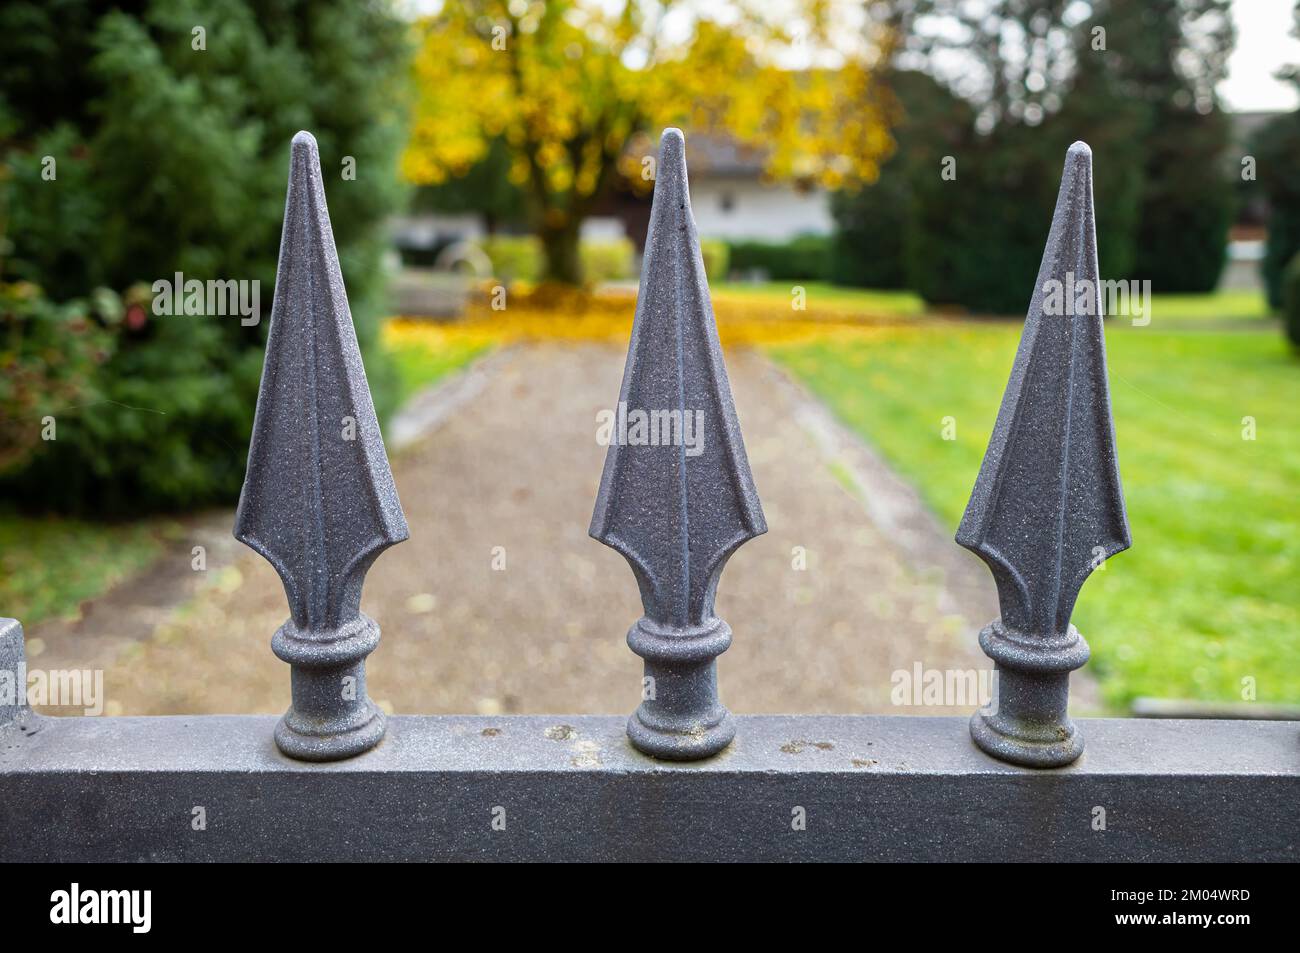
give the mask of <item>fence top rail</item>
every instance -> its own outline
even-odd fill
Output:
[[[731,643],[731,629],[714,614],[714,593],[728,556],[767,527],[747,461],[718,339],[690,204],[682,134],[670,128],[663,136],[641,287],[619,400],[620,409],[677,413],[681,438],[688,416],[702,415],[699,445],[611,444],[589,532],[627,557],[641,591],[645,615],[627,632],[628,644],[645,662],[642,703],[626,725],[631,745],[610,735],[610,719],[397,719],[403,731],[383,745],[385,718],[365,692],[365,658],[379,642],[379,628],[359,610],[364,575],[378,554],[408,536],[361,361],[328,216],[316,144],[306,132],[294,137],[276,291],[247,476],[236,519],[235,535],[270,560],[284,582],[290,618],[271,640],[275,654],[292,665],[292,705],[275,729],[276,748],[253,743],[248,729],[261,719],[94,719],[70,726],[0,706],[0,730],[25,737],[0,753],[3,772],[218,769],[217,753],[252,771],[310,770],[283,757],[326,763],[370,751],[369,757],[333,770],[473,770],[485,762],[501,769],[667,771],[669,761],[704,760],[688,769],[709,772],[748,771],[1019,774],[1022,766],[1064,768],[1064,774],[1297,775],[1295,732],[1278,724],[1093,721],[1102,747],[1081,763],[1082,735],[1067,716],[1069,674],[1087,661],[1087,644],[1068,622],[1079,587],[1100,561],[1129,545],[1107,385],[1100,295],[1094,286],[1091,311],[1050,314],[1048,284],[1098,283],[1090,150],[1078,142],[1067,153],[1055,214],[1022,337],[994,433],[956,540],[988,562],[998,587],[1002,614],[979,635],[1001,678],[996,706],[973,715],[969,731],[952,731],[952,720],[847,718],[743,719],[756,735],[733,742],[737,723],[719,699],[715,660]],[[0,620],[0,667],[17,668],[23,661],[22,631],[14,620]]]
[[[894,715],[736,715],[742,731],[722,755],[695,762],[670,762],[641,754],[627,740],[621,715],[395,715],[389,737],[365,757],[315,765],[282,755],[268,739],[274,716],[250,715],[37,718],[40,724],[21,745],[0,748],[0,774],[79,772],[138,773],[213,771],[306,774],[325,772],[350,774],[395,771],[426,773],[520,772],[672,774],[889,775],[992,775],[1027,778],[1148,776],[1197,777],[1256,776],[1300,780],[1300,745],[1296,742],[1298,722],[1106,718],[1079,719],[1099,742],[1074,764],[1047,774],[988,757],[969,742],[959,717]]]
[[[737,739],[721,755],[694,763],[668,763],[633,749],[619,716],[395,716],[387,739],[362,757],[316,765],[283,756],[270,739],[275,716],[50,718],[19,744],[9,745],[0,731],[0,860],[300,860],[719,860],[1284,861],[1297,859],[1300,754],[1294,722],[1084,720],[1094,744],[1075,764],[1047,773],[996,761],[971,744],[962,718],[898,716],[737,716]]]

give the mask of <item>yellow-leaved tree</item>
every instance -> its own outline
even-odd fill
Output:
[[[770,0],[721,0],[703,5],[633,0],[448,0],[440,11],[417,22],[421,42],[416,58],[417,103],[409,146],[403,158],[403,173],[415,184],[441,184],[465,174],[499,141],[511,159],[510,178],[525,193],[532,223],[544,246],[546,279],[576,285],[581,279],[578,243],[581,224],[619,175],[643,190],[652,187],[650,167],[638,150],[653,156],[653,138],[663,126],[677,124],[692,132],[722,133],[764,155],[766,173],[774,179],[794,179],[830,188],[872,181],[892,145],[889,130],[893,102],[872,77],[881,41],[850,15],[862,5],[823,0],[790,0],[781,4],[783,21],[772,23]]]

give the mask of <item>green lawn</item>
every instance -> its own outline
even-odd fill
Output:
[[[176,522],[164,519],[102,524],[57,517],[27,517],[0,511],[0,616],[13,617],[28,626],[46,619],[76,615],[80,601],[98,596],[119,582],[146,568],[161,554],[168,538],[179,531]]]
[[[899,290],[879,290],[842,287],[823,282],[805,281],[801,282],[710,282],[712,296],[745,298],[789,304],[793,287],[804,287],[806,294],[806,304],[809,309],[823,309],[879,315],[914,316],[922,314],[925,309],[924,302],[914,292]]]
[[[805,288],[808,307],[881,316],[914,317],[926,313],[925,303],[910,291],[849,288],[810,281],[806,282],[711,282],[712,293],[718,297],[728,296],[785,304],[790,300],[791,289],[797,285]],[[1270,315],[1263,293],[1231,290],[1199,295],[1185,294],[1154,294],[1150,303],[1151,328],[1158,328],[1167,323],[1265,321]]]
[[[1108,327],[1109,369],[1121,465],[1134,545],[1085,584],[1074,620],[1094,648],[1092,670],[1100,677],[1107,701],[1119,707],[1138,695],[1240,701],[1244,678],[1254,678],[1260,701],[1300,703],[1300,412],[1300,366],[1276,331],[1163,331],[1114,323]],[[774,347],[772,353],[917,484],[929,504],[954,531],[973,484],[999,405],[1019,335],[1018,324],[931,323],[871,338],[839,335],[815,343]],[[956,440],[941,439],[942,420],[956,418]],[[1255,418],[1256,440],[1243,440],[1244,417]]]
[[[450,373],[464,366],[489,349],[489,345],[480,341],[457,340],[452,338],[430,341],[411,335],[389,339],[388,348],[396,364],[400,402],[403,403],[417,392],[435,383]]]
[[[1231,290],[1210,294],[1194,295],[1157,294],[1152,296],[1151,313],[1152,327],[1157,328],[1165,322],[1216,321],[1230,322],[1267,319],[1271,316],[1263,292]]]

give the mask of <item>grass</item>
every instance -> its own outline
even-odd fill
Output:
[[[177,523],[164,519],[117,523],[95,523],[59,517],[29,517],[0,511],[0,615],[15,617],[28,626],[52,618],[74,618],[82,601],[97,596],[150,565],[161,554],[168,539],[178,531]]]
[[[900,318],[915,317],[925,314],[926,306],[919,296],[909,291],[850,288],[810,281],[806,282],[712,283],[711,288],[715,299],[789,304],[794,286],[804,287],[808,307],[840,312]],[[1271,317],[1263,292],[1236,290],[1225,290],[1209,294],[1155,294],[1151,296],[1149,313],[1153,327],[1162,327],[1165,323],[1266,321]]]
[[[1300,703],[1300,510],[1294,503],[1300,478],[1300,366],[1276,332],[1163,331],[1114,323],[1108,326],[1109,367],[1118,446],[1134,546],[1091,577],[1081,593],[1074,619],[1093,647],[1093,666],[1109,704],[1122,707],[1138,695],[1238,701],[1252,678],[1260,701]],[[997,412],[1018,339],[1019,325],[935,323],[771,348],[771,352],[917,485],[930,506],[954,530],[964,509]],[[943,418],[956,418],[956,440],[943,440]],[[1254,418],[1255,440],[1243,439],[1244,418]]]
[[[467,336],[454,333],[430,322],[404,320],[385,324],[383,340],[393,359],[397,369],[399,401],[404,403],[417,392],[434,384],[449,374],[464,366],[490,348],[490,342],[480,336]]]
[[[1151,311],[1152,327],[1158,327],[1165,322],[1267,320],[1272,316],[1262,291],[1224,290],[1209,294],[1152,294]]]
[[[788,305],[792,298],[793,288],[804,288],[808,308],[900,317],[920,316],[925,310],[924,302],[914,292],[898,290],[878,290],[842,287],[823,282],[807,281],[803,282],[716,282],[710,284],[711,295],[715,301],[730,299],[776,302]]]

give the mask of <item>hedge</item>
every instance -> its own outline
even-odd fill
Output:
[[[539,281],[543,272],[544,258],[540,240],[532,235],[492,236],[481,240],[478,244],[492,262],[494,277],[502,280],[535,283]],[[631,241],[625,238],[610,240],[583,240],[579,246],[585,282],[592,285],[608,281],[625,281],[635,278],[635,250]]]
[[[803,235],[785,242],[737,241],[728,243],[730,259],[729,265],[731,272],[743,275],[759,271],[772,281],[827,280],[831,272],[832,238],[821,235]]]
[[[1283,274],[1283,305],[1282,310],[1286,335],[1293,345],[1300,348],[1300,252],[1290,260]]]

